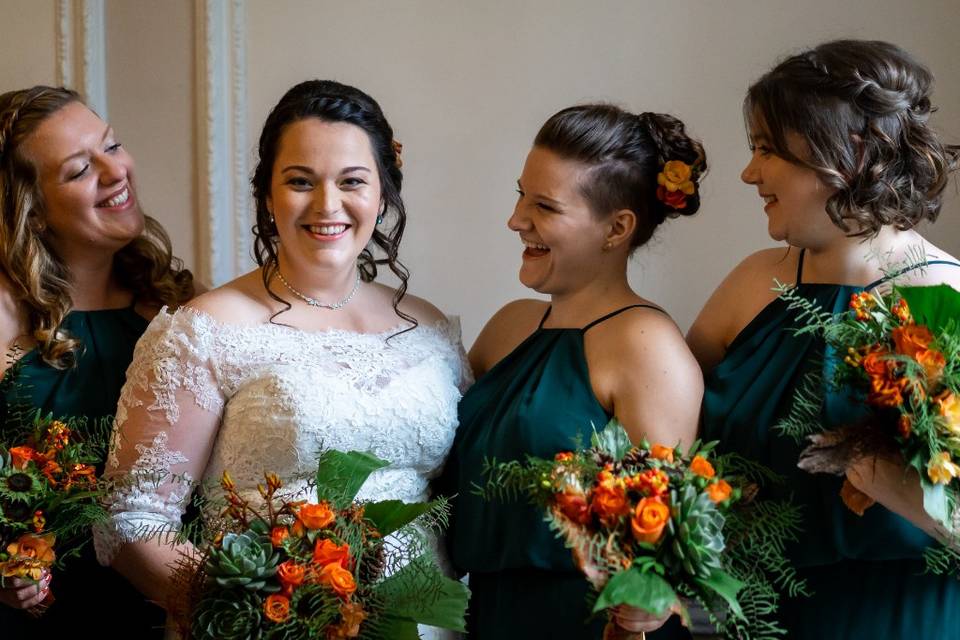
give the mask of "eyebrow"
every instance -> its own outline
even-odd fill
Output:
[[[561,201],[539,193],[535,193],[534,196],[540,199],[547,201],[552,204],[560,207],[565,204]],[[524,190],[521,183],[519,179],[517,181],[517,186],[521,191],[525,191]]]
[[[291,165],[284,167],[281,171],[282,174],[290,171],[298,171],[306,173],[314,173],[313,169],[304,165]],[[368,173],[372,173],[370,169],[364,166],[352,166],[343,168],[340,172],[341,175],[358,171],[363,171]]]
[[[66,157],[60,164],[61,167],[71,160],[75,158],[83,156],[87,153],[85,150],[81,150],[74,153]],[[101,145],[109,136],[113,130],[111,126],[107,125],[107,126],[100,141]]]

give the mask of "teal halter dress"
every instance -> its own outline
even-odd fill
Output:
[[[649,305],[630,305],[593,322],[582,328],[543,328],[549,309],[532,335],[475,382],[459,404],[459,428],[439,489],[453,496],[451,525],[447,535],[451,560],[459,571],[468,573],[471,595],[467,621],[469,638],[502,640],[540,638],[559,640],[600,639],[606,620],[604,616],[591,617],[588,601],[588,582],[573,564],[571,553],[545,524],[543,511],[523,501],[486,501],[473,492],[486,481],[482,474],[485,461],[523,460],[529,455],[551,459],[556,453],[588,445],[594,428],[600,430],[611,418],[593,394],[584,349],[584,333],[599,323],[630,308]],[[690,637],[673,619],[665,630],[647,636],[652,640]]]
[[[703,440],[719,440],[721,451],[734,451],[760,462],[787,478],[783,488],[771,490],[803,507],[804,533],[788,554],[813,593],[810,597],[782,598],[779,616],[791,640],[917,639],[960,640],[960,579],[924,575],[923,551],[935,542],[915,526],[877,503],[859,517],[846,508],[839,497],[842,477],[806,473],[796,467],[803,445],[771,428],[788,412],[796,387],[814,366],[829,368],[832,357],[821,340],[809,335],[795,336],[791,329],[798,326],[795,313],[780,297],[765,307],[735,338],[722,361],[707,375],[703,411]],[[797,292],[831,313],[847,310],[851,294],[864,288],[836,284],[802,283],[803,256],[801,252],[796,282]],[[853,422],[862,414],[862,406],[847,396],[828,392],[823,415],[826,426]]]
[[[149,323],[132,308],[70,312],[60,326],[80,341],[83,347],[74,367],[62,371],[45,364],[36,349],[26,353],[3,380],[1,397],[5,429],[29,424],[37,410],[55,417],[87,417],[90,424],[114,414],[127,369],[132,359],[135,344]],[[165,615],[161,608],[147,602],[141,594],[119,574],[96,561],[91,539],[84,547],[80,556],[68,560],[65,571],[55,571],[51,588],[55,601],[39,619],[0,604],[0,637],[13,639],[36,640],[48,638],[162,638]]]

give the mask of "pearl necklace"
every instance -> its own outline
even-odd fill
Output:
[[[330,304],[322,302],[314,298],[307,296],[296,289],[286,280],[277,268],[276,274],[283,285],[293,294],[312,307],[323,308],[333,310],[337,310],[348,304],[353,298],[359,289],[361,281],[361,275],[358,268],[354,285],[350,293],[344,298],[337,302]]]

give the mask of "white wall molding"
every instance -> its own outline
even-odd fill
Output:
[[[197,259],[198,274],[202,280],[214,286],[224,283],[250,267],[250,232],[251,220],[248,182],[249,164],[246,137],[246,37],[244,0],[200,0],[196,3],[197,153],[199,173],[197,207],[198,214]]]
[[[83,95],[89,106],[104,119],[108,118],[106,74],[106,54],[104,0],[58,0],[56,7],[57,37],[56,77],[58,84],[77,90]]]

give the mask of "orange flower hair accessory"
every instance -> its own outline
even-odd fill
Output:
[[[403,162],[401,156],[402,151],[403,147],[402,143],[395,139],[393,139],[391,144],[396,157],[396,166],[398,169],[403,167]]]
[[[656,195],[659,200],[673,209],[678,210],[686,208],[688,197],[694,194],[696,190],[696,185],[693,180],[694,170],[692,166],[680,160],[671,160],[666,162],[657,177],[658,185]]]

